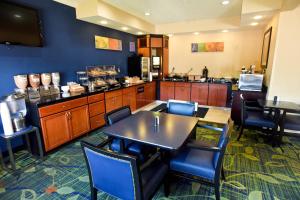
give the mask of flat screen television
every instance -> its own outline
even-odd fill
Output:
[[[0,43],[10,45],[21,45],[39,47],[43,46],[43,42],[41,32],[39,16],[37,10],[26,6],[20,5],[5,1],[0,1]]]

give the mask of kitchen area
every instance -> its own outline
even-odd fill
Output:
[[[59,72],[32,74],[15,75],[14,80],[17,87],[15,90],[16,94],[10,96],[5,99],[10,110],[26,109],[25,113],[11,112],[11,120],[5,121],[21,121],[19,129],[14,123],[10,131],[20,131],[28,124],[38,127],[41,131],[44,151],[48,152],[56,148],[105,125],[104,114],[124,106],[129,106],[133,112],[157,100],[166,101],[170,99],[195,102],[204,107],[232,107],[232,118],[237,125],[240,121],[240,107],[239,94],[246,93],[252,98],[264,98],[266,94],[263,90],[263,75],[254,74],[254,66],[241,71],[240,80],[233,78],[215,78],[210,76],[208,67],[203,67],[201,74],[192,74],[193,68],[188,69],[186,73],[176,73],[174,67],[169,72],[169,37],[164,35],[146,35],[137,37],[137,53],[128,57],[128,66],[126,76],[120,75],[120,67],[113,65],[104,65],[86,66],[84,70],[76,71],[76,80],[69,81],[66,85],[61,85],[61,76]],[[18,108],[18,104],[11,101],[22,102],[23,108]],[[34,138],[32,147],[37,142]],[[26,101],[27,107],[24,107]]]

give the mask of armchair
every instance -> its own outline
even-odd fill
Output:
[[[82,141],[81,145],[87,165],[90,183],[91,193],[91,199],[96,200],[98,190],[102,191],[121,199],[132,200],[130,199],[145,200],[150,199],[155,193],[165,179],[168,170],[168,166],[158,159],[151,160],[151,162],[145,168],[141,169],[135,156],[133,156],[117,153],[103,148],[112,140],[109,139],[100,146],[96,147],[87,143]]]
[[[277,130],[277,126],[276,119],[269,114],[270,115],[266,115],[265,116],[263,108],[261,111],[257,110],[253,110],[253,108],[247,106],[247,102],[244,98],[242,94],[240,95],[241,103],[241,127],[239,135],[237,139],[239,142],[239,140],[243,133],[244,128],[255,129],[259,129],[263,130],[263,128],[268,129],[266,130],[272,129],[271,133],[274,135],[272,136],[276,135]],[[269,111],[268,109],[269,113],[271,113],[270,109]]]
[[[198,109],[198,104],[194,102],[183,101],[175,100],[169,100],[167,103],[167,112],[173,114],[189,116],[195,116],[196,113]]]
[[[228,141],[228,126],[225,126],[221,137],[216,147],[208,147],[200,146],[196,144],[192,143],[188,143],[178,154],[171,159],[170,163],[170,167],[174,175],[191,180],[206,183],[210,185],[214,186],[216,199],[219,200],[220,198],[220,193],[219,189],[220,185],[220,175],[224,176],[224,173],[222,169],[223,158],[224,156]]]

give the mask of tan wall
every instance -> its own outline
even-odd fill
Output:
[[[255,64],[258,68],[260,64],[260,58],[261,54],[263,30],[246,30],[248,31],[243,31],[223,33],[201,33],[198,35],[189,34],[181,35],[177,35],[170,37],[169,48],[169,72],[175,66],[175,72],[182,73],[186,73],[192,66],[193,70],[190,74],[202,74],[202,70],[204,66],[207,66],[209,70],[209,76],[218,77],[239,77],[241,68],[244,64],[248,68],[251,64]],[[191,53],[191,43],[200,42],[220,42],[224,42],[224,52],[211,52]]]
[[[300,43],[300,6],[291,11],[281,12],[279,16],[277,38],[276,42],[273,63],[273,67],[270,82],[268,94],[268,99],[272,99],[276,95],[281,100],[291,101],[300,103],[300,49],[299,51]]]

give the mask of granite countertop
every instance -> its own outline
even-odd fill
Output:
[[[39,98],[35,99],[31,99],[27,102],[32,105],[36,105],[37,107],[41,107],[49,105],[66,101],[71,100],[78,98],[85,97],[92,95],[121,89],[128,88],[130,87],[145,84],[150,82],[142,82],[144,83],[132,84],[124,85],[117,87],[107,89],[103,89],[99,90],[89,91],[70,93],[63,93],[46,96],[43,96]]]

